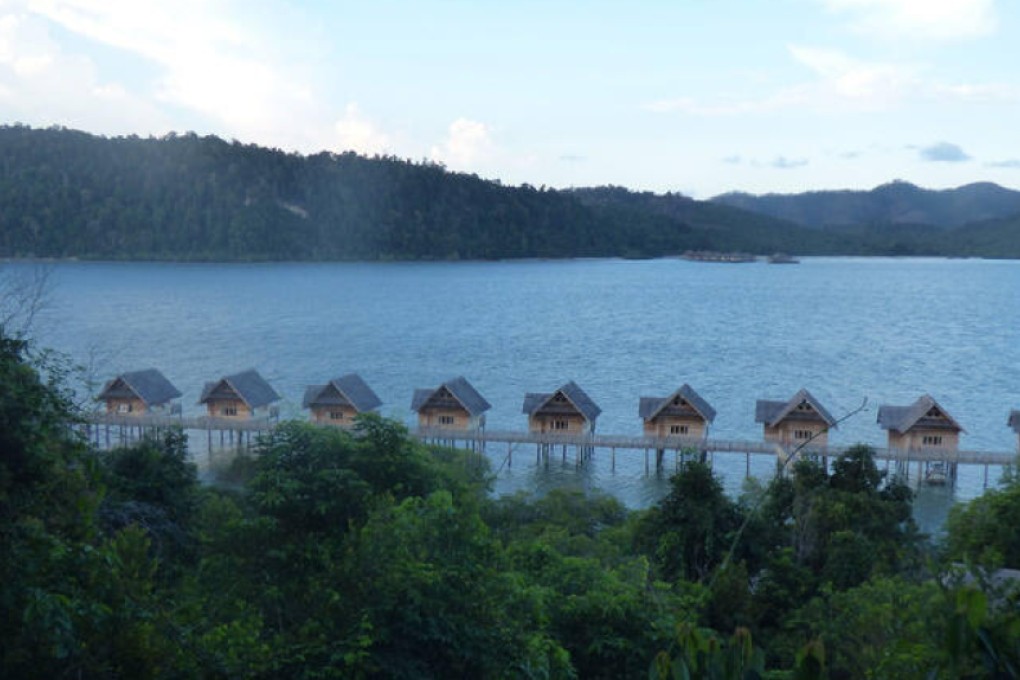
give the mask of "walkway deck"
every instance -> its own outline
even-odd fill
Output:
[[[787,456],[793,447],[785,448],[774,442],[760,440],[694,439],[678,437],[661,438],[608,434],[584,435],[569,435],[521,431],[481,430],[411,429],[411,434],[422,440],[463,444],[478,449],[492,444],[533,445],[540,447],[568,447],[578,451],[610,450],[615,457],[615,451],[663,451],[676,452],[690,450],[714,454],[721,453],[756,455]],[[92,413],[86,415],[86,422],[93,426],[123,428],[139,430],[178,427],[188,430],[253,433],[270,431],[278,425],[277,420],[269,418],[239,419],[148,414],[132,415]],[[1016,463],[1018,451],[959,451],[931,448],[916,450],[891,449],[872,446],[877,460],[906,463],[936,463],[1003,466]],[[846,446],[809,446],[800,451],[803,456],[834,458],[852,447]]]

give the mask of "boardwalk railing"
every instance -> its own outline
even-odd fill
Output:
[[[704,439],[681,437],[656,437],[604,434],[568,434],[502,430],[462,430],[435,428],[418,428],[409,430],[413,436],[428,441],[462,443],[481,449],[490,444],[527,445],[594,450],[624,450],[744,454],[789,456],[796,447],[771,441],[753,440]],[[196,430],[257,433],[273,430],[278,424],[277,418],[265,417],[244,419],[218,418],[206,416],[192,417],[164,414],[116,414],[97,412],[85,415],[86,423],[92,426],[144,429],[179,427],[188,430]],[[932,448],[912,449],[894,449],[871,446],[877,460],[899,463],[932,463],[1006,466],[1017,462],[1017,451],[979,451]],[[798,452],[801,457],[834,458],[848,450],[850,446],[809,446]]]

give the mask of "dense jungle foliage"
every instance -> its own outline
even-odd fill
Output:
[[[712,246],[704,233],[683,222],[621,208],[593,209],[563,193],[529,186],[506,187],[427,162],[415,163],[391,157],[366,158],[353,153],[301,155],[190,134],[145,139],[136,137],[102,138],[74,130],[0,126],[0,256],[73,257],[121,259],[251,260],[438,259],[654,255]]]
[[[524,185],[513,187],[450,171],[435,163],[324,152],[307,156],[191,133],[154,138],[124,137],[107,138],[62,128],[36,129],[21,125],[0,126],[0,257],[244,261],[281,260],[475,259],[603,256],[650,257],[680,254],[687,250],[743,251],[761,254],[960,255],[1020,258],[1020,215],[948,229],[879,218],[822,229],[712,201],[698,201],[673,192],[661,195],[610,187],[558,191]]]
[[[945,543],[932,547],[915,531],[909,489],[879,472],[867,447],[853,449],[827,470],[808,459],[766,485],[749,485],[740,500],[728,498],[708,465],[692,462],[672,479],[672,491],[655,508],[631,512],[609,496],[557,490],[542,498],[489,496],[485,459],[467,452],[422,445],[395,422],[364,416],[354,434],[293,422],[281,427],[228,470],[231,483],[199,484],[183,435],[172,430],[129,448],[95,452],[74,432],[74,415],[58,375],[21,339],[0,335],[0,669],[10,678],[329,678],[390,677],[403,678],[989,678],[1016,677],[1020,662],[1020,591],[990,581],[991,568],[1020,566],[1020,481],[1009,477],[1001,488],[953,510]]]

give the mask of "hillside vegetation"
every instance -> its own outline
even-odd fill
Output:
[[[452,173],[432,163],[415,163],[390,157],[366,158],[353,153],[301,155],[190,134],[160,138],[104,138],[65,129],[40,130],[17,125],[0,129],[0,256],[218,260],[442,259],[601,256],[653,256],[718,245],[707,232],[676,219],[614,206],[590,208],[568,194],[528,186],[508,187],[470,175]]]
[[[858,192],[820,192],[794,197],[751,197],[739,194],[706,202],[671,193],[660,195],[611,186],[557,191],[525,185],[514,187],[445,169],[435,163],[324,152],[308,156],[190,134],[153,138],[125,137],[107,138],[61,128],[39,129],[17,125],[0,127],[0,257],[245,261],[290,260],[469,259],[669,256],[689,250],[745,251],[759,254],[942,255],[1020,257],[1020,195],[989,184],[960,188],[952,200],[917,208],[917,197],[945,196],[898,182],[873,191],[897,209],[862,209]],[[947,227],[964,219],[969,215],[981,224]]]

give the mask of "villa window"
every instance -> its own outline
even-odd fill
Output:
[[[812,436],[812,432],[809,430],[794,430],[794,438],[798,440],[809,440]]]
[[[922,440],[923,446],[941,446],[943,442],[941,435],[925,435]]]
[[[238,414],[238,410],[236,405],[226,405],[221,408],[221,415],[226,417],[237,416]]]
[[[437,418],[440,425],[453,425],[455,421],[454,416],[450,415],[441,415]]]
[[[552,423],[552,429],[562,431],[568,429],[569,425],[566,420],[553,420]]]
[[[687,435],[689,432],[689,425],[670,425],[670,435]]]
[[[345,419],[342,411],[333,410],[329,412],[329,418],[335,421],[339,421]]]
[[[129,413],[133,412],[133,405],[130,403],[120,403],[117,407],[117,413]]]

